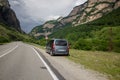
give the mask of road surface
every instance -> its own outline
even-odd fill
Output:
[[[53,70],[52,72],[46,62],[44,62],[44,61],[34,48],[21,42],[12,42],[14,43],[10,43],[6,45],[0,45],[0,80],[56,80],[58,79],[54,73]]]
[[[45,50],[20,42],[14,42],[4,45],[0,45],[0,80],[108,80],[107,76],[104,75],[92,70],[85,69],[83,65],[77,64],[69,60],[64,56],[51,56],[45,52]]]

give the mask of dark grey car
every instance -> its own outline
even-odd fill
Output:
[[[51,54],[49,55],[69,55],[69,45],[67,40],[61,39],[55,39],[51,40],[47,43],[46,48],[46,52],[49,53]]]

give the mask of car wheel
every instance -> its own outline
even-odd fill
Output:
[[[50,54],[52,56],[54,56],[53,51],[51,49]]]
[[[46,52],[47,53],[48,53],[47,49]]]
[[[70,54],[65,55],[68,56],[70,56]]]

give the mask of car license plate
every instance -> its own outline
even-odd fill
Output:
[[[60,49],[62,50],[58,50],[61,51],[66,51],[64,50]]]

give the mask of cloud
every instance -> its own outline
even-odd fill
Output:
[[[88,0],[77,0],[75,4],[75,6],[77,6],[81,4],[82,4]]]
[[[47,20],[55,20],[59,18],[61,16],[57,15],[59,16],[55,15],[57,16],[52,15],[50,16],[48,16]]]
[[[11,4],[14,6],[21,4],[17,1],[13,1],[15,0],[11,1]]]
[[[27,31],[28,32],[34,27],[41,24],[46,21],[49,20],[58,18],[60,16],[66,16],[70,13],[74,6],[78,5],[86,1],[87,0],[76,0],[78,1],[74,0],[9,0],[10,3],[12,8],[13,8],[17,15],[18,19],[19,19],[23,30]]]
[[[66,16],[67,13],[70,12],[70,11],[72,8],[73,7],[72,4],[74,0],[58,0],[60,1],[56,0],[23,0],[24,4],[25,2],[25,7],[27,10],[27,14],[28,12],[29,16],[33,17],[31,18],[41,19],[41,18],[46,21],[47,19],[48,21],[48,17],[52,15],[57,16],[59,15]]]

